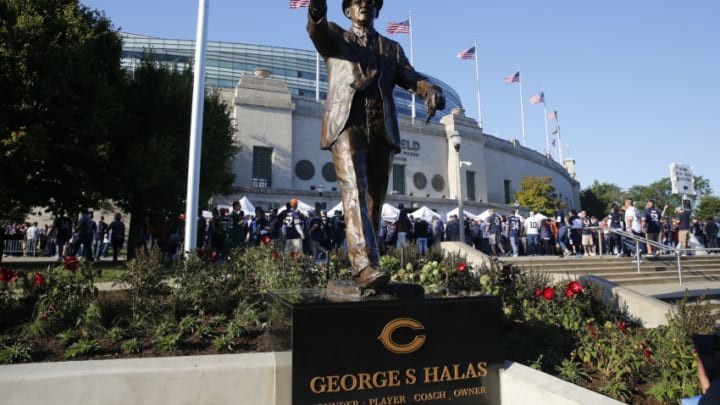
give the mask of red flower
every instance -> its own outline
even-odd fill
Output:
[[[552,300],[554,297],[554,289],[551,287],[547,287],[542,291],[542,295],[544,299],[548,300]]]
[[[651,357],[651,355],[648,349],[647,348],[643,348],[643,353],[648,361],[651,363],[653,363],[653,361]]]
[[[272,254],[272,258],[275,259],[279,257],[279,256],[278,252],[273,252]]]
[[[17,273],[13,270],[4,267],[0,267],[0,281],[7,282],[5,283],[10,283],[15,281],[19,278],[18,277]]]
[[[34,275],[34,277],[33,281],[36,286],[40,286],[43,283],[44,279],[42,275],[38,272],[37,271]]]
[[[215,251],[214,250],[211,254],[211,258],[209,259],[214,262],[218,260],[218,253]]]
[[[465,263],[463,262],[462,262],[457,265],[457,269],[459,272],[463,272],[465,271],[467,267]]]
[[[598,334],[597,329],[595,329],[592,325],[588,324],[586,324],[586,329],[591,333],[593,338],[596,339],[598,338]]]
[[[573,294],[577,294],[583,292],[584,290],[583,286],[577,281],[572,281],[574,282],[569,283],[567,287],[567,289],[573,293]]]
[[[573,298],[575,294],[569,289],[566,289],[565,292],[566,297],[569,298]]]
[[[76,271],[79,266],[80,266],[80,262],[76,256],[69,256],[64,259],[64,268],[71,271],[72,272]]]
[[[268,235],[264,235],[261,239],[261,243],[263,244],[267,244],[270,243],[271,239]]]
[[[290,253],[290,257],[297,257],[299,256],[299,252],[294,251]]]
[[[627,325],[625,321],[621,321],[619,324],[619,327],[621,331],[625,334],[627,334]]]
[[[539,297],[542,293],[542,291],[538,288],[536,288],[534,294],[535,297]]]

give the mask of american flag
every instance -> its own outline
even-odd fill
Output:
[[[289,3],[290,8],[293,8],[309,7],[310,0],[290,0]]]
[[[389,22],[386,30],[388,34],[398,34],[402,33],[409,34],[410,32],[410,25],[409,20],[406,20],[402,22]]]
[[[457,55],[458,58],[467,60],[476,59],[476,50],[474,46],[466,50],[459,52]]]
[[[544,103],[544,92],[542,92],[535,95],[534,95],[529,98],[529,102],[532,104]]]
[[[556,143],[555,139],[552,139],[551,144],[553,147],[557,144]],[[553,133],[555,133],[554,131]]]
[[[507,83],[512,84],[510,83],[520,82],[520,73],[519,71],[514,74],[510,76],[505,77],[504,80]]]
[[[559,127],[556,127],[552,132],[552,134],[558,134],[559,132]]]
[[[558,117],[557,112],[558,111],[554,111],[547,115],[547,118],[553,120],[557,120]]]

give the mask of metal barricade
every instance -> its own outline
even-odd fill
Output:
[[[33,243],[28,243],[21,239],[7,239],[3,241],[3,249],[2,253],[6,256],[27,256],[36,257],[39,253],[39,240],[34,240]]]

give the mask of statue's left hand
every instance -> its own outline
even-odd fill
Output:
[[[430,119],[434,116],[437,110],[441,110],[445,108],[445,98],[440,89],[431,88],[425,98],[425,105],[427,113],[425,124],[429,123]]]

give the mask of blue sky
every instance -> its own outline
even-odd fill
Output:
[[[467,115],[477,119],[475,61],[457,59],[456,54],[477,42],[484,132],[506,139],[522,139],[518,85],[503,83],[503,78],[514,73],[520,65],[523,84],[527,146],[541,152],[545,151],[545,130],[542,104],[530,105],[527,99],[544,89],[548,110],[558,109],[564,157],[575,158],[578,179],[584,189],[597,180],[627,188],[637,184],[647,184],[668,176],[670,162],[690,164],[696,174],[710,180],[715,195],[720,195],[720,175],[718,169],[720,139],[720,74],[720,2],[712,0],[681,1],[659,0],[610,0],[599,2],[568,0],[449,0],[442,2],[423,0],[386,0],[375,27],[383,33],[388,22],[406,20],[410,11],[413,19],[414,62],[417,69],[445,81],[460,93]],[[306,9],[289,9],[287,0],[209,0],[208,40],[313,49],[305,31]],[[198,0],[81,0],[88,7],[101,10],[123,31],[166,38],[195,39]],[[341,14],[341,0],[328,1],[330,20],[347,27],[349,21]],[[410,54],[410,36],[403,34],[389,36],[401,43]]]

